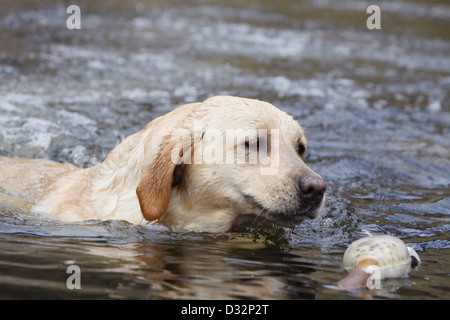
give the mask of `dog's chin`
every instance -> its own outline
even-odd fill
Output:
[[[280,226],[285,227],[294,227],[300,224],[307,219],[313,219],[317,218],[320,214],[324,205],[325,201],[325,196],[320,202],[316,203],[302,203],[291,209],[285,210],[267,210],[265,215],[269,221]]]
[[[279,211],[274,211],[276,212],[271,211],[266,214],[267,219],[273,223],[283,227],[287,227],[291,228],[302,223],[305,219],[314,219],[318,216],[320,211],[320,207],[311,209],[290,211],[285,212]]]
[[[324,203],[324,198],[321,202],[314,204],[301,204],[296,207],[287,209],[275,210],[266,208],[257,201],[251,196],[246,196],[247,201],[253,205],[255,212],[259,212],[258,217],[271,222],[279,226],[283,227],[287,227],[291,228],[302,223],[305,219],[314,219],[319,216]]]

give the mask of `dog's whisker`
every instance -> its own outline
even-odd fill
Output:
[[[260,225],[264,223],[268,220],[268,217],[266,213],[268,212],[268,210],[264,208],[261,208],[257,214],[256,214],[254,219],[252,223],[252,227],[256,224],[255,228],[259,228]]]

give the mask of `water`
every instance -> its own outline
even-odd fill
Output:
[[[305,129],[310,143],[305,161],[328,183],[327,204],[322,216],[290,230],[278,230],[270,227],[216,235],[203,233],[177,233],[160,226],[138,227],[121,221],[62,223],[42,220],[22,210],[0,202],[0,298],[211,299],[365,299],[369,298],[420,299],[449,299],[450,241],[450,94],[450,7],[446,1],[398,1],[381,3],[382,29],[369,31],[366,27],[365,1],[252,1],[245,5],[237,1],[194,1],[187,4],[181,1],[95,1],[79,1],[82,14],[82,30],[67,30],[66,3],[46,0],[38,4],[33,1],[6,1],[0,13],[0,155],[30,158],[42,157],[86,167],[101,162],[121,138],[142,129],[147,122],[181,104],[201,100],[217,94],[228,94],[266,100],[295,116]],[[328,286],[344,276],[341,264],[342,255],[349,243],[364,235],[363,231],[397,236],[416,249],[423,263],[407,277],[383,282],[382,289],[353,293],[331,290]],[[81,290],[69,290],[66,285],[68,266],[74,264],[81,269]]]

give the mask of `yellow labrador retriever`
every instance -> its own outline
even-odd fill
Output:
[[[307,218],[315,218],[323,205],[326,186],[321,177],[310,169],[302,159],[308,145],[302,129],[295,120],[269,103],[251,99],[227,96],[216,96],[202,102],[184,105],[150,122],[143,130],[124,139],[101,164],[85,169],[41,159],[26,160],[0,157],[0,201],[18,202],[34,211],[65,221],[122,219],[135,224],[144,224],[155,221],[179,231],[222,232],[228,230],[238,218],[249,217],[267,220],[282,226],[294,226]]]

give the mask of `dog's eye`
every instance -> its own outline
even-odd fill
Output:
[[[298,147],[298,152],[301,157],[303,157],[305,153],[306,149],[304,145],[303,144],[299,144]]]
[[[250,150],[248,149],[253,148],[258,151],[259,149],[259,140],[258,138],[255,142],[251,142],[247,140],[245,142],[245,146],[246,150]]]

